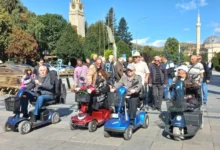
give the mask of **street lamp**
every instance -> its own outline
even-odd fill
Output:
[[[141,22],[139,21],[146,19],[148,17],[146,16],[138,20],[137,21],[137,22]],[[137,49],[137,30],[136,32],[136,51]]]

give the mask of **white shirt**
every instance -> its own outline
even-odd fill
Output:
[[[145,85],[146,74],[147,74],[151,73],[149,71],[149,69],[146,62],[141,61],[138,63],[133,63],[133,64],[135,67],[136,72],[135,73],[136,75],[140,75],[142,80],[142,85]]]

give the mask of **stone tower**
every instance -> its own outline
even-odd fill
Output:
[[[85,37],[85,26],[84,11],[83,2],[82,4],[81,0],[72,0],[72,2],[70,2],[69,20],[72,26],[74,26],[76,28],[78,35],[82,35],[80,36]]]
[[[200,35],[201,37],[200,32],[201,28],[200,17],[200,13],[198,12],[197,22],[196,27],[196,37],[197,43],[196,50],[196,54],[199,55],[200,51]]]

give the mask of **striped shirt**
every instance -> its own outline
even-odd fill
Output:
[[[190,75],[193,79],[194,77],[195,76],[199,76],[195,78],[195,81],[199,82],[200,80],[200,74],[205,72],[204,69],[203,65],[201,63],[197,63],[194,65],[189,65],[189,73],[188,71],[189,77]]]

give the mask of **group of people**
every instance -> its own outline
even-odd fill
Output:
[[[77,65],[74,72],[74,80],[77,86],[81,86],[81,81],[89,85],[91,84],[96,85],[96,80],[104,75],[106,80],[110,80],[115,85],[110,87],[110,91],[113,92],[120,86],[124,86],[128,89],[128,93],[131,95],[130,108],[134,114],[135,114],[137,99],[140,98],[140,95],[144,95],[143,104],[146,109],[151,103],[152,109],[161,109],[161,104],[163,99],[172,99],[174,96],[174,92],[171,87],[177,79],[186,80],[187,87],[191,87],[189,83],[196,89],[201,93],[201,88],[203,93],[203,100],[200,99],[202,98],[201,94],[197,94],[200,101],[206,104],[208,95],[207,85],[210,81],[211,72],[213,65],[202,61],[202,57],[194,55],[190,56],[190,63],[187,65],[182,65],[176,68],[176,66],[173,61],[169,60],[165,57],[155,56],[151,63],[147,65],[143,58],[139,52],[135,52],[131,57],[129,57],[127,62],[120,56],[115,63],[115,59],[113,55],[109,56],[108,60],[103,59],[103,57],[99,57],[96,55],[93,56],[92,60],[87,60],[85,65],[83,65],[82,60],[78,59],[77,61]],[[86,80],[80,81],[80,77],[82,77]]]

